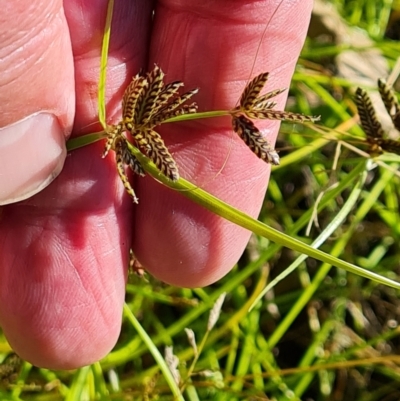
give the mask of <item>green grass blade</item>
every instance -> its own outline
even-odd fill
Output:
[[[94,133],[81,136],[73,138],[67,141],[67,151],[71,151],[88,145],[96,142],[106,137],[106,135],[104,131]]]
[[[109,45],[111,30],[111,24],[114,4],[114,0],[109,0],[108,5],[102,45],[101,54],[101,61],[100,76],[98,90],[98,108],[99,120],[103,128],[106,129],[106,122],[105,99],[106,77],[106,72],[107,66]]]
[[[313,248],[318,248],[328,239],[344,221],[352,210],[359,198],[367,175],[367,170],[364,170],[364,174],[362,174],[359,181],[351,193],[343,207],[330,223],[310,246]],[[292,264],[268,284],[265,288],[259,295],[251,307],[250,310],[264,297],[267,292],[290,274],[303,262],[307,259],[308,255],[304,254],[296,259]]]
[[[163,374],[165,379],[169,386],[176,400],[185,401],[181,392],[174,379],[170,370],[166,364],[164,359],[150,337],[140,324],[139,322],[126,304],[124,306],[124,312],[127,318],[135,329],[142,340],[146,345],[148,349],[156,361],[157,364]]]

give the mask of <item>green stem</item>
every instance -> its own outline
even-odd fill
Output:
[[[125,302],[124,307],[124,312],[127,318],[135,329],[138,334],[142,340],[146,345],[148,349],[157,363],[175,398],[174,399],[178,401],[185,401],[180,390],[173,377],[171,372],[166,363],[163,357],[157,348],[154,344],[150,337],[141,325],[132,312],[127,304]]]
[[[196,113],[186,114],[180,115],[166,120],[162,123],[168,123],[181,121],[192,120],[208,118],[213,118],[225,116],[230,116],[230,112],[225,110],[219,110],[215,111],[197,112]]]
[[[107,135],[104,130],[99,132],[89,134],[73,138],[67,141],[67,150],[68,152],[88,145],[94,143],[107,137]]]
[[[67,150],[68,152],[91,144],[96,142],[107,137],[107,133],[104,131],[84,135],[67,140]],[[225,116],[230,116],[229,111],[225,111],[213,111],[196,113],[190,114],[186,114],[179,116],[174,117],[164,121],[163,123],[169,123],[183,121],[200,119],[209,118],[213,118]],[[101,88],[104,88],[105,83],[103,83]],[[101,122],[103,126],[103,122],[101,121]]]
[[[154,164],[136,148],[130,144],[128,144],[131,153],[138,159],[145,171],[168,187],[175,190],[181,191],[181,194],[216,214],[273,242],[314,258],[321,261],[374,281],[400,290],[400,284],[392,280],[339,259],[317,249],[315,249],[300,241],[276,230],[249,216],[245,213],[224,202],[182,178],[175,182],[173,182],[163,175]]]

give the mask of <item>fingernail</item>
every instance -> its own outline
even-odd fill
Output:
[[[0,205],[17,202],[28,198],[39,192],[49,185],[58,175],[61,171],[66,157],[65,137],[57,119],[52,113],[36,113],[16,123],[0,129]]]

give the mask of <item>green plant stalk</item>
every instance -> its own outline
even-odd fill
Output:
[[[76,371],[73,381],[67,396],[65,399],[67,401],[71,401],[85,399],[85,391],[88,385],[87,380],[91,368],[90,366],[86,366]]]
[[[105,120],[100,115],[100,110],[105,109],[104,99],[101,103],[99,97],[99,120],[104,129],[105,130],[72,138],[67,141],[66,147],[68,152],[78,149],[99,141],[107,137],[106,128],[107,126]],[[189,120],[193,120],[229,116],[229,111],[214,111],[202,112],[198,113],[186,114],[179,116],[173,117],[164,121],[163,124],[176,122],[180,122]],[[105,88],[105,81],[101,80],[101,84],[99,84],[99,88]]]
[[[106,113],[105,100],[106,78],[109,45],[111,30],[111,24],[113,13],[114,4],[114,0],[108,0],[108,4],[106,18],[105,26],[103,36],[102,46],[101,53],[101,60],[100,77],[98,89],[98,106],[99,120],[103,128],[106,129]]]
[[[400,290],[400,283],[361,268],[357,266],[339,259],[317,249],[315,249],[302,242],[276,230],[249,216],[245,213],[224,202],[212,195],[184,179],[180,178],[177,182],[173,182],[163,175],[151,161],[136,148],[129,143],[129,150],[139,161],[146,172],[169,188],[180,191],[182,195],[190,199],[214,213],[246,229],[271,241],[319,260],[363,277]]]
[[[100,132],[84,135],[78,137],[72,138],[67,141],[67,150],[68,152],[88,145],[96,142],[106,138],[107,134],[106,135],[105,131],[100,131]]]
[[[191,377],[201,354],[204,348],[210,333],[210,332],[211,331],[207,330],[204,335],[199,345],[198,344],[197,354],[194,354],[194,357],[190,365],[188,371],[187,369],[186,379],[181,388],[181,391],[184,392],[187,387],[191,384]]]
[[[154,358],[171,390],[176,400],[181,401],[185,401],[180,390],[175,381],[170,370],[167,365],[163,357],[157,348],[154,344],[150,337],[141,325],[132,312],[127,304],[125,302],[124,307],[124,312],[127,318],[135,329],[142,340],[146,345],[148,349]]]

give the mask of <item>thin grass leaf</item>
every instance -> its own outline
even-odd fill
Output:
[[[367,176],[367,170],[365,170],[345,203],[329,224],[313,242],[310,247],[318,248],[328,239],[329,239],[345,220],[353,209],[361,194],[361,192]],[[255,306],[265,295],[269,291],[290,274],[302,263],[309,257],[305,254],[298,257],[294,262],[275,278],[273,279],[257,297],[249,309],[252,310]]]
[[[175,381],[175,380],[164,359],[152,341],[150,337],[140,324],[129,308],[127,304],[124,304],[124,313],[127,318],[134,328],[152,355],[161,371],[174,396],[177,401],[185,401],[181,392]]]
[[[105,26],[103,36],[101,55],[100,76],[98,90],[98,110],[99,120],[104,130],[106,130],[107,125],[106,122],[105,97],[106,79],[106,74],[108,58],[108,53],[109,45],[111,30],[111,24],[114,4],[114,0],[109,0],[108,2],[106,18]]]

